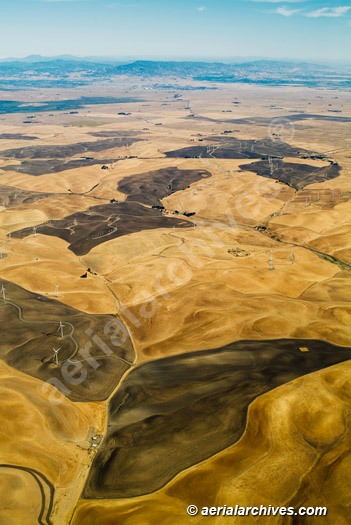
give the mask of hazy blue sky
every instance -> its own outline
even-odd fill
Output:
[[[349,60],[351,53],[351,0],[306,0],[302,1],[286,0],[134,0],[0,0],[0,57],[36,54],[52,55],[63,54],[113,56],[131,56],[208,57],[263,56],[330,60],[334,59]]]

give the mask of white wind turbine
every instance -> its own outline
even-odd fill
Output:
[[[58,354],[61,349],[62,348],[55,349],[54,347],[53,349],[54,353],[54,357],[56,365],[60,365],[59,364]]]

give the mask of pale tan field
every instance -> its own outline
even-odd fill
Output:
[[[150,359],[191,350],[220,346],[239,339],[262,339],[278,337],[295,337],[322,338],[337,344],[351,344],[349,292],[350,285],[349,272],[342,273],[338,267],[301,248],[294,249],[295,261],[291,263],[291,249],[267,238],[262,241],[259,232],[226,229],[198,228],[193,231],[171,234],[165,232],[134,235],[105,243],[94,249],[82,260],[104,276],[120,301],[141,322],[142,326],[134,327],[125,315],[124,320],[130,325],[139,359]],[[317,302],[308,300],[308,291],[313,287],[322,287],[326,281],[328,290],[333,282],[341,283],[332,296]],[[227,251],[238,246],[250,255],[236,258]],[[275,271],[269,271],[269,253],[273,249]]]
[[[33,469],[42,473],[55,487],[54,516],[54,523],[66,523],[75,500],[79,495],[93,453],[91,449],[92,436],[103,433],[104,426],[105,406],[100,403],[73,403],[65,398],[60,405],[53,404],[52,400],[57,398],[53,391],[53,387],[19,372],[0,361],[1,391],[1,419],[7,423],[1,426],[1,442],[0,463]],[[19,469],[4,468],[0,471],[6,478],[1,477],[2,492],[6,497],[7,507],[1,509],[1,523],[37,523],[41,502],[39,489],[32,477]],[[13,493],[11,486],[15,489]]]
[[[1,261],[1,275],[4,279],[9,280],[33,292],[54,298],[82,311],[95,314],[116,312],[116,302],[109,292],[101,277],[89,274],[85,279],[80,278],[87,269],[72,252],[68,250],[66,242],[55,237],[42,236],[34,234],[20,241],[14,239],[6,247],[7,257]],[[59,290],[57,295],[55,286],[59,282]]]

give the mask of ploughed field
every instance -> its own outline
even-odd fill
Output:
[[[244,341],[236,342],[221,348],[156,360],[139,366],[130,373],[119,390],[111,399],[109,408],[108,431],[94,460],[83,494],[84,498],[123,498],[143,495],[160,489],[180,472],[234,444],[242,435],[245,429],[248,406],[259,396],[298,377],[351,359],[351,348],[338,347],[321,341],[296,340]]]

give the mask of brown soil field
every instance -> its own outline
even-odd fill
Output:
[[[347,525],[349,516],[348,487],[343,483],[349,476],[348,470],[350,459],[349,441],[350,437],[350,367],[348,362],[291,381],[257,398],[250,406],[244,435],[236,444],[180,474],[163,488],[149,495],[130,499],[108,500],[80,500],[72,524],[77,525],[87,520],[97,525],[116,524],[131,525],[140,520],[146,525],[150,525],[156,521],[169,525],[174,522],[186,525],[190,521],[186,511],[188,505],[195,505],[200,509],[206,506],[278,506],[328,506],[328,516],[301,518],[301,523],[322,523]],[[246,522],[282,525],[293,525],[296,519],[285,516],[262,516],[258,519],[248,516]],[[230,521],[236,524],[242,523],[243,516],[231,517],[213,517],[214,523],[222,525]],[[191,517],[191,521],[198,524],[203,523],[206,518],[199,515]]]

